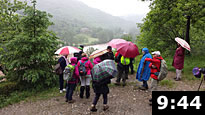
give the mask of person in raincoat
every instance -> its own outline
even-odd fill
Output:
[[[96,59],[95,57],[93,62],[95,65],[101,62],[101,61],[100,57],[96,57]]]
[[[77,64],[78,68],[79,68],[81,64],[84,64],[86,69],[86,75],[82,76],[80,75],[81,86],[80,89],[80,98],[83,98],[84,94],[84,90],[86,90],[86,98],[88,99],[90,96],[90,88],[91,74],[91,70],[93,67],[93,66],[90,60],[88,59],[87,54],[83,53],[82,56],[81,60],[79,60]],[[80,69],[79,70],[80,72]]]
[[[184,67],[184,62],[185,52],[184,54],[185,50],[182,46],[178,44],[178,48],[176,50],[173,61],[172,65],[172,67],[173,65],[176,70],[176,77],[174,79],[177,81],[181,80],[181,74],[182,70]]]
[[[100,55],[101,61],[103,61],[107,59],[114,60],[114,55],[112,51],[112,47],[110,46],[108,46],[107,49],[108,52],[104,54],[101,56]]]
[[[108,96],[109,90],[108,84],[112,83],[111,82],[110,78],[106,78],[108,79],[105,79],[98,83],[99,82],[95,82],[93,81],[92,85],[95,95],[95,97],[93,101],[91,106],[90,111],[95,112],[97,111],[96,106],[99,99],[102,94],[103,98],[103,110],[106,111],[109,107],[107,104],[108,100]]]
[[[152,57],[150,53],[149,52],[148,48],[143,48],[142,50],[143,56],[141,60],[140,61],[137,72],[136,77],[137,80],[144,83],[143,84],[141,87],[138,87],[142,90],[144,90],[148,89],[148,86],[147,81],[149,80],[151,72],[151,69],[149,67],[150,62],[146,62],[145,64],[145,59],[148,58],[152,59]]]
[[[74,103],[76,101],[72,98],[73,92],[74,91],[76,86],[79,81],[79,73],[77,65],[76,67],[77,63],[77,58],[76,57],[72,57],[71,59],[70,57],[71,63],[71,65],[75,67],[73,72],[71,80],[67,81],[68,85],[67,83],[66,98],[66,102],[70,103]]]
[[[147,62],[151,62],[149,65],[150,69],[151,67],[151,72],[150,77],[152,78],[151,83],[151,88],[150,86],[151,91],[157,91],[159,81],[158,80],[158,75],[160,71],[161,61],[159,61],[164,59],[162,57],[160,51],[154,51],[153,53],[152,51],[153,59],[149,58],[146,58],[145,61]],[[148,101],[150,101],[150,105],[152,105],[152,98]]]
[[[65,67],[69,64],[67,57],[69,55],[64,55],[58,59],[58,63],[60,63],[60,66],[64,72]],[[64,84],[63,73],[59,75],[59,85],[60,93],[64,93],[62,92],[67,90],[64,88]],[[66,84],[65,87],[67,87]]]

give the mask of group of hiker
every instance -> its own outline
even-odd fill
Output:
[[[121,79],[122,81],[122,85],[125,86],[126,84],[126,79],[128,79],[129,68],[131,65],[131,71],[132,75],[134,73],[133,68],[133,58],[129,58],[125,57],[116,51],[115,56],[112,51],[112,47],[110,46],[107,47],[107,53],[97,57],[95,57],[93,63],[90,61],[86,53],[83,52],[83,47],[82,45],[78,48],[82,50],[78,53],[73,54],[75,56],[70,58],[70,64],[69,63],[67,59],[67,55],[63,55],[58,61],[63,71],[64,70],[68,67],[68,65],[72,65],[73,67],[72,71],[68,70],[72,72],[71,78],[68,79],[66,83],[66,89],[63,88],[64,82],[64,73],[59,74],[60,93],[61,93],[66,90],[66,102],[71,103],[76,102],[74,101],[76,100],[72,99],[73,92],[75,89],[77,84],[80,83],[80,93],[79,97],[83,99],[84,97],[84,91],[85,93],[85,98],[89,99],[90,95],[90,83],[92,79],[92,75],[91,71],[94,66],[95,65],[105,60],[112,60],[116,62],[117,64],[117,68],[118,72],[117,77],[115,84],[116,85],[120,85]],[[147,82],[151,76],[152,79],[150,88],[152,92],[157,90],[158,82],[159,82],[158,77],[160,71],[161,65],[163,59],[161,55],[160,51],[155,51],[150,54],[148,48],[143,48],[142,51],[143,56],[140,61],[138,67],[136,75],[136,79],[141,82],[142,82],[142,85],[138,88],[142,90],[147,90],[148,88],[148,84]],[[92,82],[92,86],[95,94],[90,110],[91,111],[97,111],[96,106],[97,103],[100,97],[100,95],[103,95],[103,105],[104,103],[103,109],[104,111],[108,109],[110,107],[107,105],[109,89],[108,84],[112,83],[111,82],[111,79],[106,79],[99,82]],[[176,76],[175,80],[177,81],[181,79],[181,70],[183,69],[184,57],[184,48],[183,48],[179,45],[174,56],[173,65],[176,69]],[[150,102],[152,102],[152,99],[150,99]]]

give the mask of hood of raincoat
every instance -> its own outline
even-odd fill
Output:
[[[87,61],[88,59],[88,57],[82,57],[81,60],[83,61]]]
[[[141,50],[145,52],[145,54],[144,55],[148,53],[149,53],[149,52],[148,48],[144,48]]]
[[[72,57],[71,59],[70,57],[71,64],[77,64],[77,58],[76,57]]]

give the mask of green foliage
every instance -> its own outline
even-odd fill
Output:
[[[202,60],[205,60],[205,57],[201,55],[202,56],[185,56],[184,64],[183,73],[183,79],[188,80],[195,80],[197,79],[193,76],[192,71],[193,68],[196,67],[204,68],[205,66],[205,62]],[[168,70],[174,72],[176,71],[174,67],[172,65],[173,60],[173,56],[168,56],[170,57],[163,58],[166,60],[168,68]]]
[[[35,0],[32,8],[28,6],[24,10],[23,14],[19,20],[20,20],[18,25],[21,31],[20,30],[18,34],[14,34],[12,38],[11,39],[6,41],[4,45],[5,49],[5,53],[4,54],[1,58],[2,60],[5,64],[8,70],[8,74],[7,75],[10,80],[19,82],[20,83],[26,81],[27,83],[32,85],[35,84],[34,87],[42,88],[42,87],[54,85],[56,80],[56,76],[53,72],[53,68],[52,68],[55,63],[54,53],[57,48],[59,42],[57,41],[58,39],[55,35],[55,34],[50,31],[46,29],[52,24],[49,20],[49,17],[51,17],[51,15],[41,11],[35,9]]]
[[[52,87],[54,88],[50,88],[42,90],[38,91],[40,90],[32,89],[31,91],[31,89],[23,91],[19,92],[21,91],[16,91],[12,92],[9,96],[4,95],[0,95],[0,108],[2,108],[9,105],[16,103],[17,103],[24,100],[25,101],[33,101],[47,99],[58,96],[62,96],[63,95],[58,92],[58,87]]]
[[[169,80],[165,79],[165,80],[160,81],[160,85],[162,86],[166,86],[170,88],[172,88],[176,85],[175,84],[173,80]]]
[[[204,41],[204,38],[205,34],[200,32],[205,30],[204,29],[204,25],[205,25],[204,17],[205,9],[204,11],[205,1],[203,0],[155,0],[150,6],[151,10],[148,14],[146,18],[144,20],[144,24],[140,25],[141,29],[141,34],[138,40],[139,44],[141,44],[145,47],[147,47],[152,50],[159,50],[162,52],[172,52],[172,50],[176,48],[176,43],[174,39],[175,37],[179,37],[184,39],[186,36],[187,16],[191,16],[191,30],[194,30],[190,32],[191,46],[194,49],[202,46],[200,46],[192,45],[193,41],[198,42]],[[199,39],[199,34],[203,35]],[[195,40],[198,38],[200,41]]]
[[[3,82],[1,83],[0,84],[0,93],[1,91],[0,95],[8,95],[12,92],[16,90],[17,90],[17,83],[15,82]]]

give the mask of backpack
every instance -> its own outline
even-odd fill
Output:
[[[63,72],[62,68],[61,68],[60,64],[62,61],[61,62],[55,65],[54,70],[57,75],[61,75]]]
[[[73,72],[76,66],[77,65],[74,66],[70,64],[68,64],[65,68],[65,70],[63,72],[63,79],[69,81],[71,81],[72,80]]]
[[[80,62],[79,70],[79,74],[80,76],[84,76],[87,75],[86,69],[85,65],[87,61],[86,60],[83,64],[80,59],[79,63]]]
[[[168,73],[168,70],[167,65],[165,60],[160,60],[161,64],[160,67],[160,71],[158,77],[159,82],[160,81],[164,79],[164,77],[165,79]]]
[[[130,58],[125,58],[127,57],[122,56],[120,62],[121,60],[121,64],[125,65],[129,65],[130,63]]]

